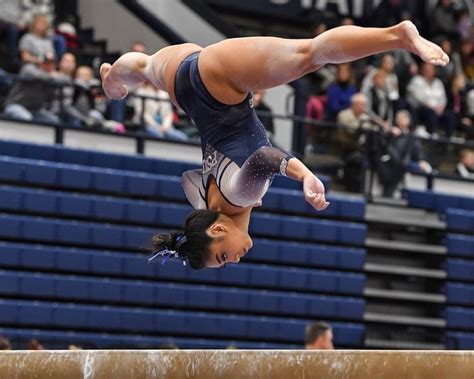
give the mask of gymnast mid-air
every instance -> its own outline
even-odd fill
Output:
[[[421,37],[413,23],[405,21],[390,28],[365,28],[353,26],[342,26],[325,32],[313,39],[300,39],[294,40],[269,37],[255,37],[228,39],[204,48],[191,43],[166,47],[150,56],[140,53],[126,53],[112,65],[104,63],[100,70],[104,91],[111,99],[120,99],[144,82],[148,82],[160,89],[168,92],[174,104],[182,108],[195,123],[200,132],[203,161],[202,169],[183,172],[182,181],[186,197],[196,210],[187,215],[184,231],[157,235],[153,240],[156,256],[180,259],[195,269],[206,267],[220,267],[228,263],[237,263],[253,246],[248,231],[252,208],[259,206],[275,175],[280,174],[302,182],[305,200],[319,211],[328,208],[323,184],[300,160],[270,144],[265,131],[253,108],[251,91],[267,89],[290,82],[327,64],[340,64],[389,50],[406,49],[432,64],[445,66],[450,60],[441,48]]]

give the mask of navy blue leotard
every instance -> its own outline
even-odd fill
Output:
[[[275,174],[285,175],[288,162],[292,155],[272,146],[267,136],[266,131],[255,113],[251,93],[242,103],[234,105],[225,105],[214,98],[205,87],[198,69],[199,52],[195,52],[183,60],[177,71],[175,79],[175,94],[178,103],[194,122],[200,131],[203,160],[202,169],[187,171],[182,176],[184,190],[189,201],[197,209],[207,208],[207,190],[210,179],[215,178],[218,188],[227,201],[236,206],[244,207],[261,205],[261,199],[269,188]]]

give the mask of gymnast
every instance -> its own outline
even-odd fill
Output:
[[[251,91],[267,89],[290,82],[327,64],[340,64],[393,49],[405,49],[420,56],[423,60],[436,65],[445,66],[450,60],[441,48],[421,37],[413,23],[405,21],[390,28],[365,28],[354,26],[341,26],[325,32],[313,39],[290,40],[271,37],[255,37],[228,39],[204,48],[192,43],[168,46],[150,56],[140,53],[126,53],[112,65],[104,63],[100,69],[104,91],[109,98],[120,99],[143,83],[148,82],[169,94],[173,103],[182,108],[195,123],[200,133],[203,158],[202,169],[183,172],[182,182],[186,197],[195,209],[187,217],[183,232],[157,235],[153,239],[155,254],[152,259],[162,256],[162,264],[171,258],[176,258],[196,269],[207,267],[220,267],[228,263],[238,263],[253,245],[248,232],[251,210],[259,206],[275,175],[280,174],[303,183],[304,199],[318,211],[328,208],[323,184],[300,160],[270,144],[265,131],[253,108]]]

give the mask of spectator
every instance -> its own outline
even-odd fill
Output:
[[[5,55],[7,58],[7,63],[11,65],[15,63],[18,59],[18,47],[17,47],[19,35],[25,26],[21,20],[21,10],[19,0],[2,0],[0,3],[0,35],[3,35],[5,43]]]
[[[54,102],[53,101],[52,110],[55,114],[63,116],[66,115],[66,122],[70,121],[67,116],[67,109],[72,106],[73,100],[74,91],[73,82],[73,76],[75,72],[76,68],[76,60],[75,56],[71,53],[65,53],[62,57],[59,63],[58,68],[58,77],[62,78],[64,82],[64,85],[57,89]]]
[[[380,180],[383,186],[383,196],[387,197],[391,197],[399,184],[403,179],[405,174],[409,168],[426,173],[430,173],[432,169],[429,163],[425,161],[422,147],[418,138],[412,133],[410,113],[404,109],[396,113],[395,122],[396,128],[390,135],[386,154],[380,157],[380,163],[378,166],[378,172]]]
[[[333,340],[333,333],[331,325],[324,322],[314,322],[307,325],[305,329],[305,349],[310,350],[322,349],[326,350],[330,350],[334,349]]]
[[[22,120],[50,123],[59,123],[59,117],[52,112],[48,110],[54,98],[55,90],[55,84],[60,84],[64,83],[64,77],[57,74],[53,57],[46,55],[40,66],[30,63],[24,65],[19,74],[19,78],[9,92],[5,104],[5,114],[10,117]]]
[[[455,125],[454,115],[446,108],[447,102],[447,97],[445,89],[440,79],[436,78],[436,71],[434,66],[426,62],[422,64],[421,74],[414,77],[410,82],[407,89],[408,95],[408,101],[411,106],[418,121],[423,122],[429,133],[435,133],[439,125],[445,125],[445,135],[449,138],[453,132]]]
[[[460,36],[461,39],[464,40],[470,38],[472,32],[473,24],[470,17],[468,8],[463,8],[460,12],[458,16],[458,32]]]
[[[461,177],[470,179],[474,179],[474,151],[467,149],[461,149],[459,156],[459,161],[456,167],[456,171]]]
[[[145,83],[136,90],[134,94],[138,95],[133,98],[134,110],[134,123],[139,124],[143,124],[147,133],[155,137],[160,138],[177,141],[188,141],[187,135],[183,132],[174,128],[172,123],[173,115],[172,105],[169,96],[166,92],[159,90],[149,83]],[[138,96],[149,97],[144,100]]]
[[[26,347],[27,350],[45,350],[44,346],[37,340],[36,339],[32,339],[28,341]]]
[[[462,68],[461,59],[459,53],[453,50],[451,41],[447,38],[442,39],[439,44],[449,57],[450,59],[449,63],[443,67],[438,67],[437,71],[439,79],[442,81],[447,91],[449,91],[450,83],[453,77],[458,74],[462,72]]]
[[[10,342],[7,338],[1,337],[0,338],[0,351],[5,350],[12,350],[12,348]]]
[[[253,92],[253,100],[254,108],[257,112],[260,111],[268,113],[272,112],[271,108],[263,101],[265,96],[266,92],[265,90],[261,90]],[[266,130],[268,135],[269,139],[273,139],[274,131],[273,117],[270,113],[269,115],[259,115],[259,118]]]
[[[363,123],[369,121],[369,118],[367,110],[367,103],[368,105],[367,97],[362,93],[356,93],[351,97],[350,102],[350,107],[344,110],[340,111],[337,117],[337,123],[346,127],[350,131],[354,131],[360,128]]]
[[[376,115],[385,121],[391,123],[393,117],[392,114],[392,103],[389,98],[389,93],[387,89],[386,80],[386,73],[382,70],[378,70],[373,77],[373,83],[370,89],[366,95],[368,102],[368,109],[372,111]]]
[[[381,70],[385,73],[385,82],[386,90],[388,93],[388,99],[392,102],[398,101],[400,96],[399,91],[399,86],[398,79],[397,75],[394,70],[395,68],[395,61],[394,57],[390,54],[384,54],[382,57],[381,64],[379,69],[375,68],[371,69],[368,74],[364,78],[362,83],[361,92],[368,94],[373,86],[373,78],[378,71]]]
[[[351,97],[357,92],[356,88],[353,84],[353,76],[351,66],[349,63],[337,65],[336,81],[328,86],[328,98],[326,111],[328,120],[335,121],[339,112],[349,107]]]
[[[431,38],[447,37],[453,40],[459,39],[458,27],[457,20],[457,12],[455,8],[454,0],[439,0],[438,4],[434,8],[429,18],[429,23],[431,27]]]
[[[27,63],[39,64],[44,60],[46,56],[55,56],[55,51],[53,43],[48,37],[48,34],[50,26],[50,22],[48,16],[43,14],[37,14],[32,19],[29,28],[29,32],[20,39],[19,46],[22,62]]]
[[[468,134],[470,133],[473,127],[474,109],[471,111],[470,108],[470,102],[473,102],[471,108],[474,108],[474,94],[474,89],[468,88],[464,74],[460,73],[452,78],[450,89],[448,103],[448,108],[451,109],[454,115],[458,126],[460,130]]]
[[[470,39],[462,40],[461,47],[461,62],[464,73],[469,81],[474,81],[474,49],[473,47],[474,43]]]

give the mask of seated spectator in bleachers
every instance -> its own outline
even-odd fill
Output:
[[[459,39],[458,27],[457,22],[457,11],[455,3],[453,0],[439,0],[429,16],[429,24],[431,28],[430,35],[431,33],[431,37],[435,39],[441,37],[448,37],[453,40]]]
[[[100,81],[94,78],[93,69],[88,66],[80,66],[76,69],[74,84],[74,90],[72,104],[65,109],[71,123],[77,127],[84,126],[92,128],[103,128],[120,133],[126,132],[123,124],[110,120],[106,120],[104,116],[95,106],[96,97],[100,91]]]
[[[470,39],[466,39],[462,41],[460,51],[462,68],[469,82],[470,81],[474,81],[474,42]]]
[[[334,349],[333,340],[333,334],[331,325],[324,322],[314,322],[307,325],[305,329],[305,349],[310,350],[330,350]]]
[[[67,108],[72,106],[73,101],[74,89],[73,82],[76,69],[76,57],[71,53],[65,53],[59,62],[58,69],[58,76],[63,78],[64,82],[61,87],[57,88],[54,100],[51,109],[54,113],[64,118],[65,123],[70,121],[67,115]]]
[[[19,45],[19,49],[21,57],[23,63],[28,63],[39,64],[44,60],[45,56],[55,56],[55,50],[53,42],[49,37],[50,22],[48,16],[43,14],[40,14],[33,16],[29,26],[29,32],[24,35],[20,40]]]
[[[462,149],[459,155],[459,161],[456,167],[456,171],[461,177],[470,179],[474,179],[474,151],[467,149]]]
[[[7,338],[1,337],[0,338],[0,351],[5,350],[12,350],[12,347],[9,340]]]
[[[56,91],[55,85],[60,85],[65,83],[65,78],[57,73],[53,56],[46,55],[43,61],[38,65],[30,63],[24,65],[20,71],[19,78],[15,83],[9,92],[5,101],[5,115],[17,119],[31,121],[50,123],[59,123],[59,117],[49,110]]]
[[[18,41],[20,33],[25,27],[21,16],[21,8],[18,0],[2,0],[0,3],[0,36],[3,40],[5,45],[4,48],[4,55],[7,59],[7,64],[11,65],[18,61]]]
[[[437,68],[437,75],[444,85],[447,91],[449,91],[450,83],[453,77],[458,74],[462,73],[462,68],[461,59],[459,53],[453,49],[451,41],[447,38],[443,38],[439,43],[442,48],[450,58],[450,62],[446,66]]]
[[[451,109],[455,117],[458,128],[463,134],[468,137],[473,134],[474,130],[474,86],[468,87],[465,75],[461,73],[455,76],[454,76],[450,84],[450,90],[448,100],[448,108]]]
[[[259,91],[253,91],[253,98],[254,108],[257,112],[260,111],[271,113],[272,111],[270,107],[263,101],[265,96],[266,91],[263,90]],[[271,141],[274,135],[274,131],[273,116],[271,115],[260,115],[259,113],[259,118],[265,128],[268,136]]]
[[[410,168],[415,171],[420,171],[424,173],[430,173],[432,169],[430,164],[424,160],[424,153],[420,141],[412,132],[410,112],[402,110],[397,112],[395,119],[395,123],[396,129],[392,132],[388,138],[386,153],[380,159],[377,169],[380,181],[383,186],[383,196],[387,197],[391,197],[399,184],[403,179],[405,174]]]
[[[399,86],[397,74],[395,72],[395,59],[393,55],[388,53],[383,55],[381,61],[380,68],[372,68],[363,79],[361,88],[361,92],[368,94],[373,86],[374,85],[373,78],[377,72],[381,70],[385,75],[386,89],[388,93],[388,97],[391,102],[397,102],[400,96],[399,91]]]
[[[368,109],[381,119],[386,122],[391,123],[393,118],[393,113],[392,102],[389,97],[389,92],[387,88],[387,77],[385,71],[381,70],[377,70],[372,79],[372,86],[370,86],[368,91],[366,94],[368,102]]]
[[[351,151],[355,142],[357,142],[359,129],[370,120],[368,113],[368,101],[366,96],[361,93],[355,93],[350,100],[350,107],[344,110],[340,111],[337,117],[337,123],[342,126],[343,126],[338,133],[338,139],[341,144],[342,150],[349,148]]]
[[[172,123],[173,119],[173,111],[169,96],[166,92],[157,89],[149,83],[145,83],[134,92],[135,97],[133,98],[134,112],[134,123],[141,125],[143,123],[147,133],[155,137],[165,139],[177,141],[187,141],[188,137],[185,133],[175,128]],[[144,100],[139,96],[150,97]]]
[[[448,138],[452,135],[455,127],[454,115],[450,110],[446,108],[447,102],[447,95],[443,83],[436,76],[436,70],[434,66],[428,63],[422,63],[421,74],[414,77],[408,85],[408,101],[414,111],[414,115],[418,123],[423,123],[426,127],[427,133],[435,133],[439,126],[443,126],[445,133]]]
[[[328,120],[335,121],[339,112],[350,107],[350,98],[357,92],[357,90],[353,83],[354,80],[350,63],[337,65],[336,81],[329,85],[327,91],[327,100],[326,115]]]

